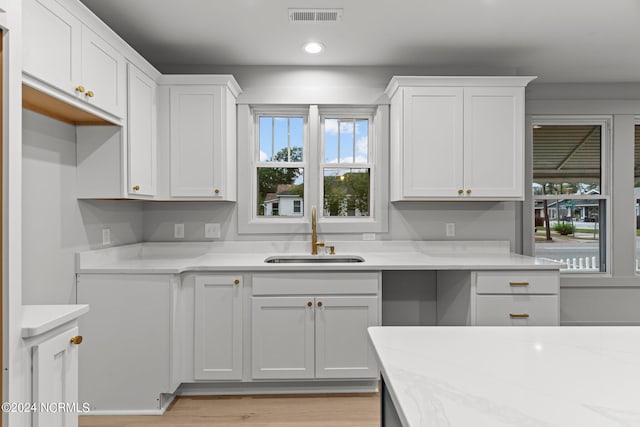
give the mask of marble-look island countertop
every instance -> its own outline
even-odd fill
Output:
[[[159,273],[176,274],[188,271],[311,271],[342,270],[360,271],[385,270],[434,270],[457,269],[461,270],[520,269],[539,269],[558,270],[563,264],[547,260],[510,253],[509,242],[497,241],[449,242],[399,241],[347,242],[331,242],[335,247],[337,256],[356,255],[365,259],[360,263],[329,263],[271,264],[263,262],[266,257],[288,255],[310,255],[309,242],[262,241],[256,242],[235,242],[141,243],[83,252],[77,255],[76,269],[77,273],[131,273],[152,274]],[[317,255],[327,257],[333,255]]]
[[[451,427],[485,426],[498,427],[597,427],[640,426],[640,327],[375,327],[368,330],[380,363],[386,389],[404,427],[442,426]]]

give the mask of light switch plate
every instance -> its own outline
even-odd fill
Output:
[[[182,223],[176,223],[178,224],[174,224],[174,238],[184,238],[184,224]]]
[[[206,223],[205,226],[205,238],[220,238],[220,224],[218,223]]]
[[[446,236],[449,237],[454,237],[455,235],[455,223],[447,223],[446,226]]]
[[[108,228],[103,228],[102,231],[102,244],[105,245],[109,245],[111,244],[110,233],[110,229]]]

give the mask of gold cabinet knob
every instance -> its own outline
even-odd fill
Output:
[[[466,192],[467,195],[471,194],[472,190],[471,189],[467,189]]]
[[[75,90],[76,92],[83,93],[85,92],[85,88],[81,85],[80,85],[75,88]]]
[[[140,186],[139,185],[135,185],[134,187],[133,185],[133,190],[138,191],[140,190]]]
[[[458,192],[459,195],[462,195],[463,194],[463,190],[461,189],[459,189]]]
[[[240,280],[239,279],[235,279],[234,281],[234,285],[238,285],[240,284]]]
[[[318,301],[317,305],[318,307],[322,307],[323,305],[322,301]]]
[[[215,190],[214,188],[214,192],[216,195],[220,193],[220,190],[216,188]]]
[[[307,304],[308,307],[312,307],[312,305],[313,305],[311,301],[308,301]]]
[[[76,336],[72,338],[71,337],[70,341],[73,345],[74,344],[78,345],[82,343],[83,339],[83,337],[81,336]]]
[[[95,95],[93,91],[89,90],[86,94],[86,96],[90,98],[94,97],[94,95]]]

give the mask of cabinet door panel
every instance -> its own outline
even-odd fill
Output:
[[[170,92],[171,128],[171,197],[195,197],[218,198],[223,196],[223,188],[221,188],[220,167],[216,167],[221,159],[221,88],[217,87],[171,87]]]
[[[23,68],[25,72],[54,86],[68,93],[75,93],[75,87],[80,84],[81,64],[80,58],[81,50],[81,22],[54,0],[24,0],[23,5]]]
[[[461,162],[463,146],[462,128],[463,124],[463,92],[461,88],[412,87],[404,90],[404,150],[402,170],[405,196],[410,197],[457,197],[463,181],[462,166]]]
[[[82,32],[82,83],[86,90],[82,97],[88,102],[119,117],[124,117],[126,102],[126,67],[124,57],[104,40],[84,26]],[[93,93],[92,97],[88,97],[89,91]]]
[[[313,305],[314,299],[310,297],[252,297],[252,329],[251,333],[252,349],[252,375],[254,379],[281,379],[314,378],[314,314]]]
[[[54,403],[59,402],[78,403],[78,346],[69,341],[78,334],[78,328],[74,327],[38,345],[33,348],[33,403]],[[78,427],[78,413],[61,411],[46,412],[37,410],[33,414],[33,427]]]
[[[377,296],[361,296],[359,297],[317,297],[315,310],[316,328],[316,378],[374,378],[378,376],[377,363],[368,339],[367,328],[378,324],[377,315]]]
[[[195,278],[195,370],[194,375],[195,379],[213,379],[240,380],[242,376],[242,278],[235,276],[207,276]]]
[[[156,83],[130,63],[128,69],[128,119],[127,123],[128,139],[129,194],[133,196],[139,195],[152,196],[156,194]]]
[[[523,144],[524,138],[523,117],[524,88],[505,88],[465,88],[464,95],[464,176],[465,190],[471,190],[470,197],[492,197],[523,198]]]

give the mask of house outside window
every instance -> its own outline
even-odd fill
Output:
[[[601,273],[607,271],[607,217],[609,202],[609,171],[606,166],[609,152],[609,120],[596,118],[554,119],[536,118],[533,122],[533,180],[535,256],[564,262],[568,267],[562,272],[577,273]]]

